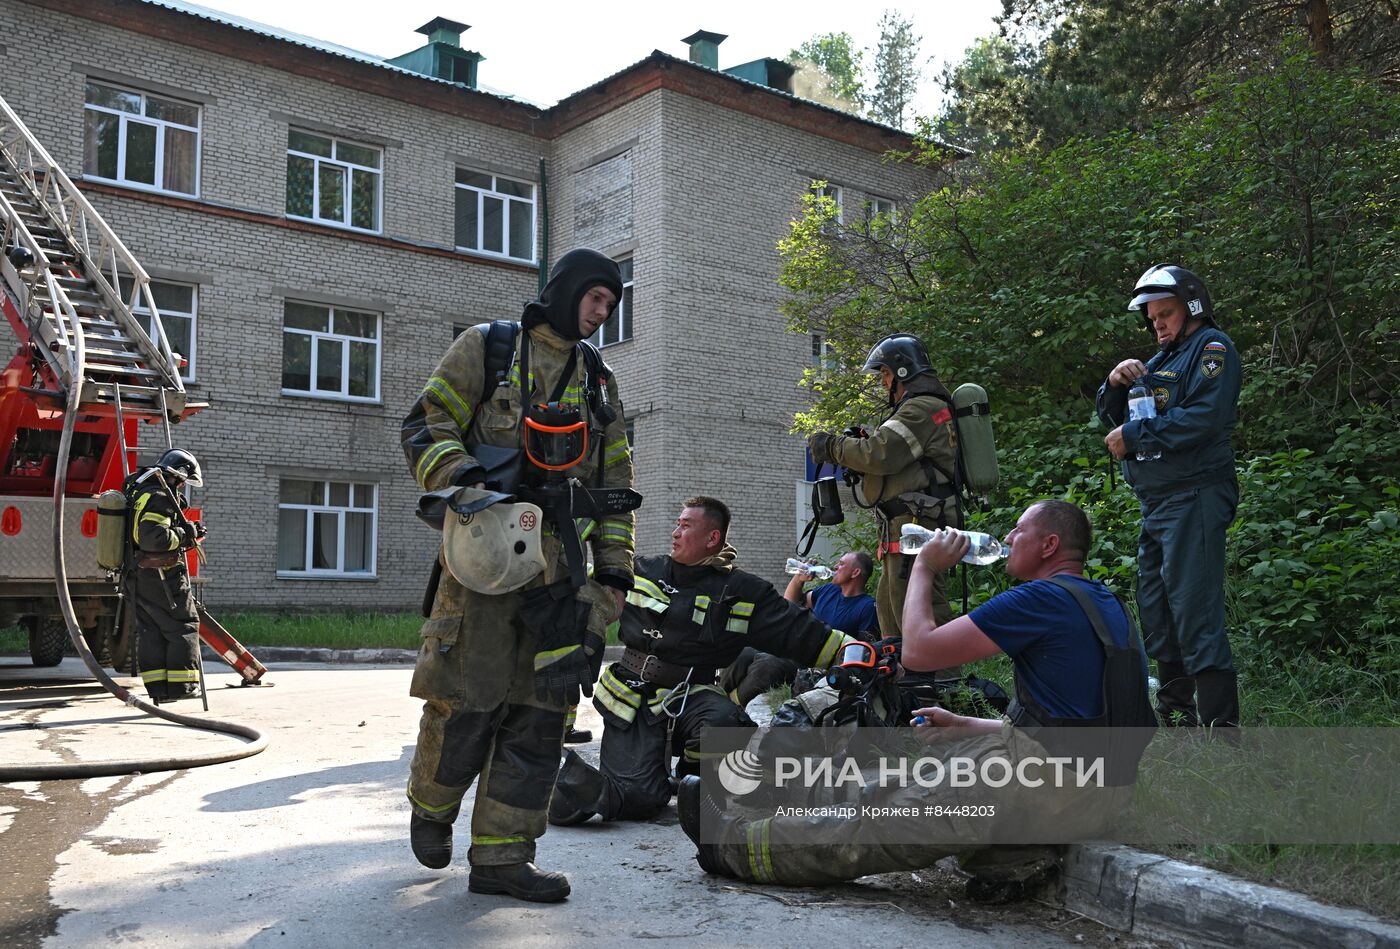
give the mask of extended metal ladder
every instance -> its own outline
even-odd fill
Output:
[[[70,386],[81,385],[81,404],[85,412],[163,419],[168,437],[168,425],[205,406],[189,403],[180,375],[178,358],[170,350],[145,270],[6,103],[0,98],[0,263],[0,292],[8,292],[22,316],[20,325],[12,327],[32,352],[37,373],[29,395],[64,405]],[[154,340],[131,310],[137,306],[151,314]],[[73,379],[76,352],[83,353],[79,379]],[[129,297],[122,299],[122,280],[130,281]]]

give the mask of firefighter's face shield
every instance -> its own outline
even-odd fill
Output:
[[[538,468],[548,471],[566,471],[582,462],[588,451],[588,425],[578,406],[552,402],[530,407],[524,416],[524,446],[529,461]]]

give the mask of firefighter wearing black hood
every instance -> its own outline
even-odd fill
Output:
[[[601,661],[604,626],[619,615],[633,579],[633,514],[546,519],[544,572],[518,590],[488,596],[466,588],[448,569],[441,569],[410,691],[425,702],[407,793],[412,807],[410,838],[414,854],[427,867],[442,868],[452,859],[452,827],[468,788],[477,783],[471,821],[470,890],[544,902],[566,899],[570,888],[566,876],[541,870],[533,864],[561,754],[567,708],[593,686]],[[411,472],[424,491],[491,482],[486,448],[527,450],[521,484],[534,484],[549,477],[575,479],[583,487],[631,488],[632,466],[617,386],[606,366],[594,374],[587,365],[596,358],[584,342],[614,311],[623,289],[617,264],[601,254],[581,248],[560,258],[539,300],[526,306],[506,373],[492,387],[486,380],[486,353],[492,334],[470,330],[459,335],[437,366],[403,424],[402,442]],[[580,455],[543,470],[550,461],[528,451],[535,411],[545,402],[578,412],[590,434]],[[564,551],[570,530],[592,548],[593,573],[585,583]]]
[[[1144,364],[1138,358],[1120,361],[1098,391],[1097,414],[1110,431],[1105,441],[1140,500],[1142,519],[1139,544],[1137,598],[1146,651],[1158,663],[1157,713],[1168,725],[1236,725],[1239,717],[1237,685],[1225,623],[1224,585],[1226,530],[1236,512],[1238,489],[1231,439],[1241,381],[1240,359],[1230,338],[1215,326],[1211,301],[1205,284],[1195,273],[1174,265],[1156,265],[1143,274],[1134,289],[1128,310],[1142,313],[1147,328],[1154,332],[1160,351]],[[1135,381],[1144,378],[1156,404],[1156,418],[1127,420],[1127,393]]]
[[[879,556],[884,566],[876,591],[879,626],[884,636],[898,636],[910,569],[898,547],[902,525],[915,522],[929,528],[962,526],[953,484],[957,461],[957,448],[950,394],[936,376],[922,340],[910,334],[897,333],[880,340],[871,350],[862,370],[879,373],[893,413],[868,437],[816,433],[809,437],[809,450],[815,463],[835,463],[862,475],[862,493],[868,503],[874,503],[880,526]],[[940,575],[933,590],[935,614],[940,624],[952,619],[946,596],[946,585]],[[940,670],[939,678],[956,678],[959,670]]]

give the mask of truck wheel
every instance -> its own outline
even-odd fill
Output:
[[[62,660],[66,649],[70,644],[65,620],[57,617],[42,617],[31,620],[29,635],[29,650],[33,664],[37,667],[50,667],[58,665]]]

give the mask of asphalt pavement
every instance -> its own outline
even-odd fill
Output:
[[[458,822],[458,857],[444,871],[421,868],[409,852],[404,787],[420,706],[407,693],[410,667],[405,664],[301,664],[261,651],[269,686],[237,689],[235,674],[210,667],[210,716],[252,726],[269,736],[268,750],[240,761],[175,771],[0,785],[0,865],[6,899],[0,903],[0,944],[9,947],[80,947],[116,943],[162,946],[427,946],[484,945],[514,947],[610,946],[654,939],[689,946],[907,946],[973,947],[1145,945],[1145,941],[1043,901],[993,908],[965,903],[957,874],[945,867],[865,878],[847,886],[797,889],[739,884],[702,873],[670,807],[655,821],[551,829],[540,842],[539,864],[570,873],[574,893],[566,903],[544,906],[467,892],[466,814]],[[36,670],[22,657],[0,657],[0,763],[133,760],[223,750],[242,739],[168,724],[128,708],[101,690],[75,658],[52,670]],[[579,725],[602,734],[596,712],[585,704]],[[180,713],[203,715],[196,700],[172,705]],[[581,753],[596,758],[596,740]]]

